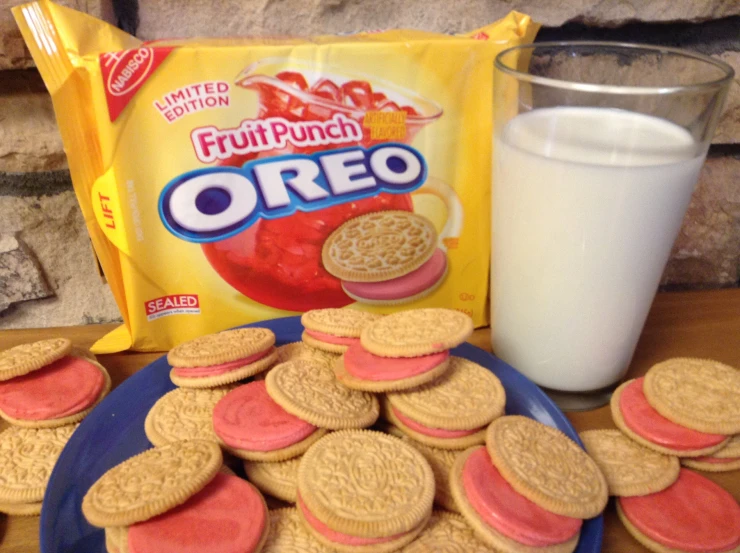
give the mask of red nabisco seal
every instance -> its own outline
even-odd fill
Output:
[[[109,114],[111,121],[115,121],[136,93],[172,50],[172,47],[157,47],[151,48],[142,47],[134,49],[101,54],[99,59],[104,83]]]

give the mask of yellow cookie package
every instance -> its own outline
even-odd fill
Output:
[[[43,0],[16,7],[12,10],[52,98],[74,185],[96,253],[124,319],[124,325],[96,343],[94,352],[165,350],[197,336],[248,323],[326,307],[346,307],[386,314],[400,308],[443,306],[467,312],[478,326],[486,325],[490,245],[490,193],[493,59],[503,48],[532,41],[538,28],[528,16],[513,12],[501,20],[463,37],[405,30],[303,39],[270,38],[166,40],[143,42],[85,14]]]

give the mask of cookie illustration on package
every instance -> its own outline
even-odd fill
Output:
[[[394,211],[372,213],[355,218],[345,223],[329,236],[322,248],[322,260],[327,271],[341,280],[344,291],[358,302],[379,305],[390,305],[411,302],[425,297],[439,287],[447,274],[447,257],[444,251],[437,247],[438,235],[433,223],[424,217],[413,213]]]

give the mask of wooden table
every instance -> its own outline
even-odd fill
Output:
[[[659,294],[654,303],[629,371],[628,378],[640,376],[653,364],[670,357],[683,356],[712,358],[740,368],[740,289]],[[22,343],[54,336],[67,336],[77,345],[88,347],[101,336],[112,329],[114,325],[93,325],[81,327],[0,331],[0,350]],[[34,553],[39,551],[38,536],[39,517],[6,517],[0,514],[0,553]],[[122,353],[99,356],[99,360],[110,372],[114,387],[162,354]],[[635,553],[648,551],[635,541],[620,524],[611,502],[605,514],[606,524],[603,552],[618,552],[629,551]],[[578,431],[596,428],[614,428],[608,406],[591,411],[567,414]],[[722,474],[703,473],[728,490],[740,501],[740,470]],[[470,341],[480,347],[490,351],[489,329],[479,329]]]

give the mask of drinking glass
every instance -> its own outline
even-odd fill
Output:
[[[524,44],[501,52],[495,60],[491,299],[492,343],[495,353],[545,389],[565,409],[591,408],[608,400],[609,393],[626,372],[693,191],[734,74],[730,66],[713,58],[674,48],[602,42]]]

